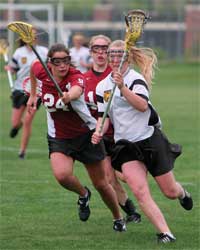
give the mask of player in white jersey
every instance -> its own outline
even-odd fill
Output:
[[[78,70],[79,70],[83,73],[87,71],[92,65],[92,61],[91,63],[89,48],[83,45],[84,43],[84,37],[81,33],[75,33],[72,39],[73,45],[72,49],[71,47],[70,50],[70,55],[72,59],[72,62]]]
[[[151,87],[151,82],[154,71],[154,67],[157,60],[153,50],[146,48],[140,48],[132,47],[124,63],[123,62],[121,73],[118,69],[124,52],[124,42],[120,40],[116,40],[109,46],[108,55],[111,67],[113,71],[103,80],[97,86],[96,91],[99,116],[97,128],[92,138],[92,142],[96,144],[100,141],[108,126],[109,117],[114,127],[114,131],[115,147],[112,156],[112,164],[114,168],[122,172],[128,185],[136,197],[142,210],[158,231],[158,242],[168,242],[175,241],[175,238],[171,232],[160,209],[151,196],[147,178],[147,171],[153,176],[162,192],[170,199],[179,199],[181,205],[187,210],[191,210],[193,206],[193,202],[191,196],[176,180],[172,171],[176,155],[172,152],[169,141],[160,129],[155,126],[159,121],[159,118],[152,106],[149,100],[149,91]],[[115,84],[118,85],[114,93],[110,109],[103,128],[103,133],[101,133],[99,128],[102,120],[102,116],[105,111],[108,102],[108,98]],[[130,63],[139,66],[141,74],[130,68]]]
[[[35,54],[30,47],[20,40],[21,46],[17,48],[12,57],[12,59],[6,69],[9,70],[16,75],[16,79],[14,83],[14,89],[12,93],[12,99],[13,105],[11,118],[12,128],[10,132],[10,137],[13,138],[16,136],[20,128],[22,127],[22,134],[21,138],[19,154],[19,158],[24,159],[27,147],[31,133],[32,127],[32,121],[34,117],[35,113],[29,114],[26,110],[26,104],[28,100],[28,95],[24,92],[23,83],[26,78],[30,75],[30,67],[32,63],[36,58]],[[36,50],[44,62],[46,60],[47,56],[48,49],[46,47],[37,45],[37,40],[35,39],[34,46]],[[38,97],[38,108],[39,108],[41,101]]]

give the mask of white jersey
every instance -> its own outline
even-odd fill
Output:
[[[71,48],[70,51],[71,60],[75,67],[83,73],[87,71],[89,69],[80,65],[80,61],[84,61],[83,62],[88,64],[90,60],[90,56],[89,49],[86,47],[82,46],[82,47],[79,48],[81,49],[78,49],[74,47]]]
[[[15,70],[16,70],[16,78],[14,86],[14,89],[21,90],[23,90],[23,80],[30,75],[30,67],[33,61],[37,59],[37,58],[34,52],[29,48],[25,45],[16,49],[15,53],[13,55],[12,60],[9,65]],[[38,53],[43,61],[46,61],[47,57],[48,49],[45,47],[36,45],[35,48]]]
[[[121,139],[125,139],[134,142],[139,141],[145,139],[149,137],[153,134],[154,129],[153,125],[150,125],[150,121],[152,112],[152,110],[149,105],[149,108],[145,112],[141,112],[130,105],[127,101],[121,94],[120,90],[116,87],[111,104],[108,114],[114,127],[114,138],[115,142]],[[143,76],[134,70],[129,68],[124,75],[124,82],[127,88],[128,88],[135,93],[146,99],[150,106],[149,97],[149,93],[147,85]],[[106,109],[109,97],[114,86],[114,83],[111,74],[110,74],[98,84],[96,90],[98,110],[99,114],[103,114]]]

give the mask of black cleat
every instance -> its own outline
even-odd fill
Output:
[[[165,243],[174,242],[176,239],[172,234],[168,233],[159,233],[161,234],[157,234],[157,242],[160,243]]]
[[[126,231],[126,224],[124,219],[116,219],[115,221],[114,219],[113,225],[113,229],[118,232],[121,232]]]
[[[10,137],[12,138],[16,137],[17,133],[18,135],[19,128],[12,128],[10,131]]]
[[[131,215],[127,215],[126,218],[126,223],[132,222],[136,223],[140,223],[141,221],[141,215],[139,213],[135,212],[135,213]]]
[[[190,193],[189,193],[185,190],[184,189],[185,195],[185,197],[183,198],[179,198],[179,201],[182,207],[186,210],[191,210],[193,207],[193,201]]]
[[[22,122],[19,127],[14,127],[11,129],[9,134],[11,138],[17,137],[15,136],[17,135],[19,130],[22,126]]]
[[[131,199],[130,201],[129,197],[126,201],[126,202],[124,206],[120,204],[120,206],[127,215],[126,216],[126,223],[130,222],[134,222],[137,223],[141,222],[141,216],[140,214],[136,212],[136,208],[133,203]]]
[[[25,151],[24,153],[23,151],[19,153],[18,156],[19,158],[23,160],[25,157]]]
[[[79,197],[79,199],[77,203],[78,203],[79,207],[79,217],[81,221],[87,221],[90,215],[89,201],[91,196],[91,194],[90,190],[86,187],[85,188],[88,192],[87,197]]]

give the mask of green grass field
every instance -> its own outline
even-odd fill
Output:
[[[1,86],[0,97],[0,144],[1,170],[0,174],[1,188],[1,198],[0,207],[1,211],[0,226],[0,250],[105,250],[157,250],[161,249],[180,250],[195,250],[200,249],[200,223],[199,200],[200,196],[199,187],[199,140],[200,136],[199,123],[199,93],[198,64],[163,64],[157,74],[152,92],[152,101],[161,115],[163,123],[163,129],[167,134],[171,141],[179,143],[183,146],[183,155],[177,159],[174,171],[177,178],[192,194],[194,201],[194,209],[189,212],[184,210],[177,201],[169,200],[162,195],[153,179],[149,175],[149,180],[153,196],[162,210],[172,231],[177,238],[176,244],[160,245],[156,244],[155,229],[142,213],[142,223],[127,225],[128,230],[124,233],[117,233],[112,230],[112,217],[110,212],[106,207],[93,187],[82,165],[78,161],[75,165],[75,174],[79,176],[83,184],[88,186],[92,190],[91,207],[91,218],[85,223],[79,221],[77,213],[77,196],[70,192],[66,191],[57,184],[52,174],[49,163],[46,139],[46,115],[43,107],[38,111],[33,124],[33,131],[25,160],[21,160],[17,157],[21,132],[15,139],[9,139],[11,105],[9,88],[6,75],[1,69],[0,82]],[[135,200],[128,187],[124,185],[131,198]]]

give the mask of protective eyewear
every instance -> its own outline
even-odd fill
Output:
[[[120,60],[123,56],[124,52],[124,50],[109,50],[108,52],[108,56],[110,61],[114,60],[114,58],[116,58]]]
[[[108,45],[94,45],[92,46],[91,47],[91,51],[95,53],[97,53],[101,51],[101,52],[106,53],[107,53],[108,47]]]
[[[71,60],[71,57],[69,56],[65,56],[67,57],[59,58],[54,57],[56,58],[50,58],[50,62],[56,66],[60,66],[62,63],[66,65],[69,64],[70,64]]]

